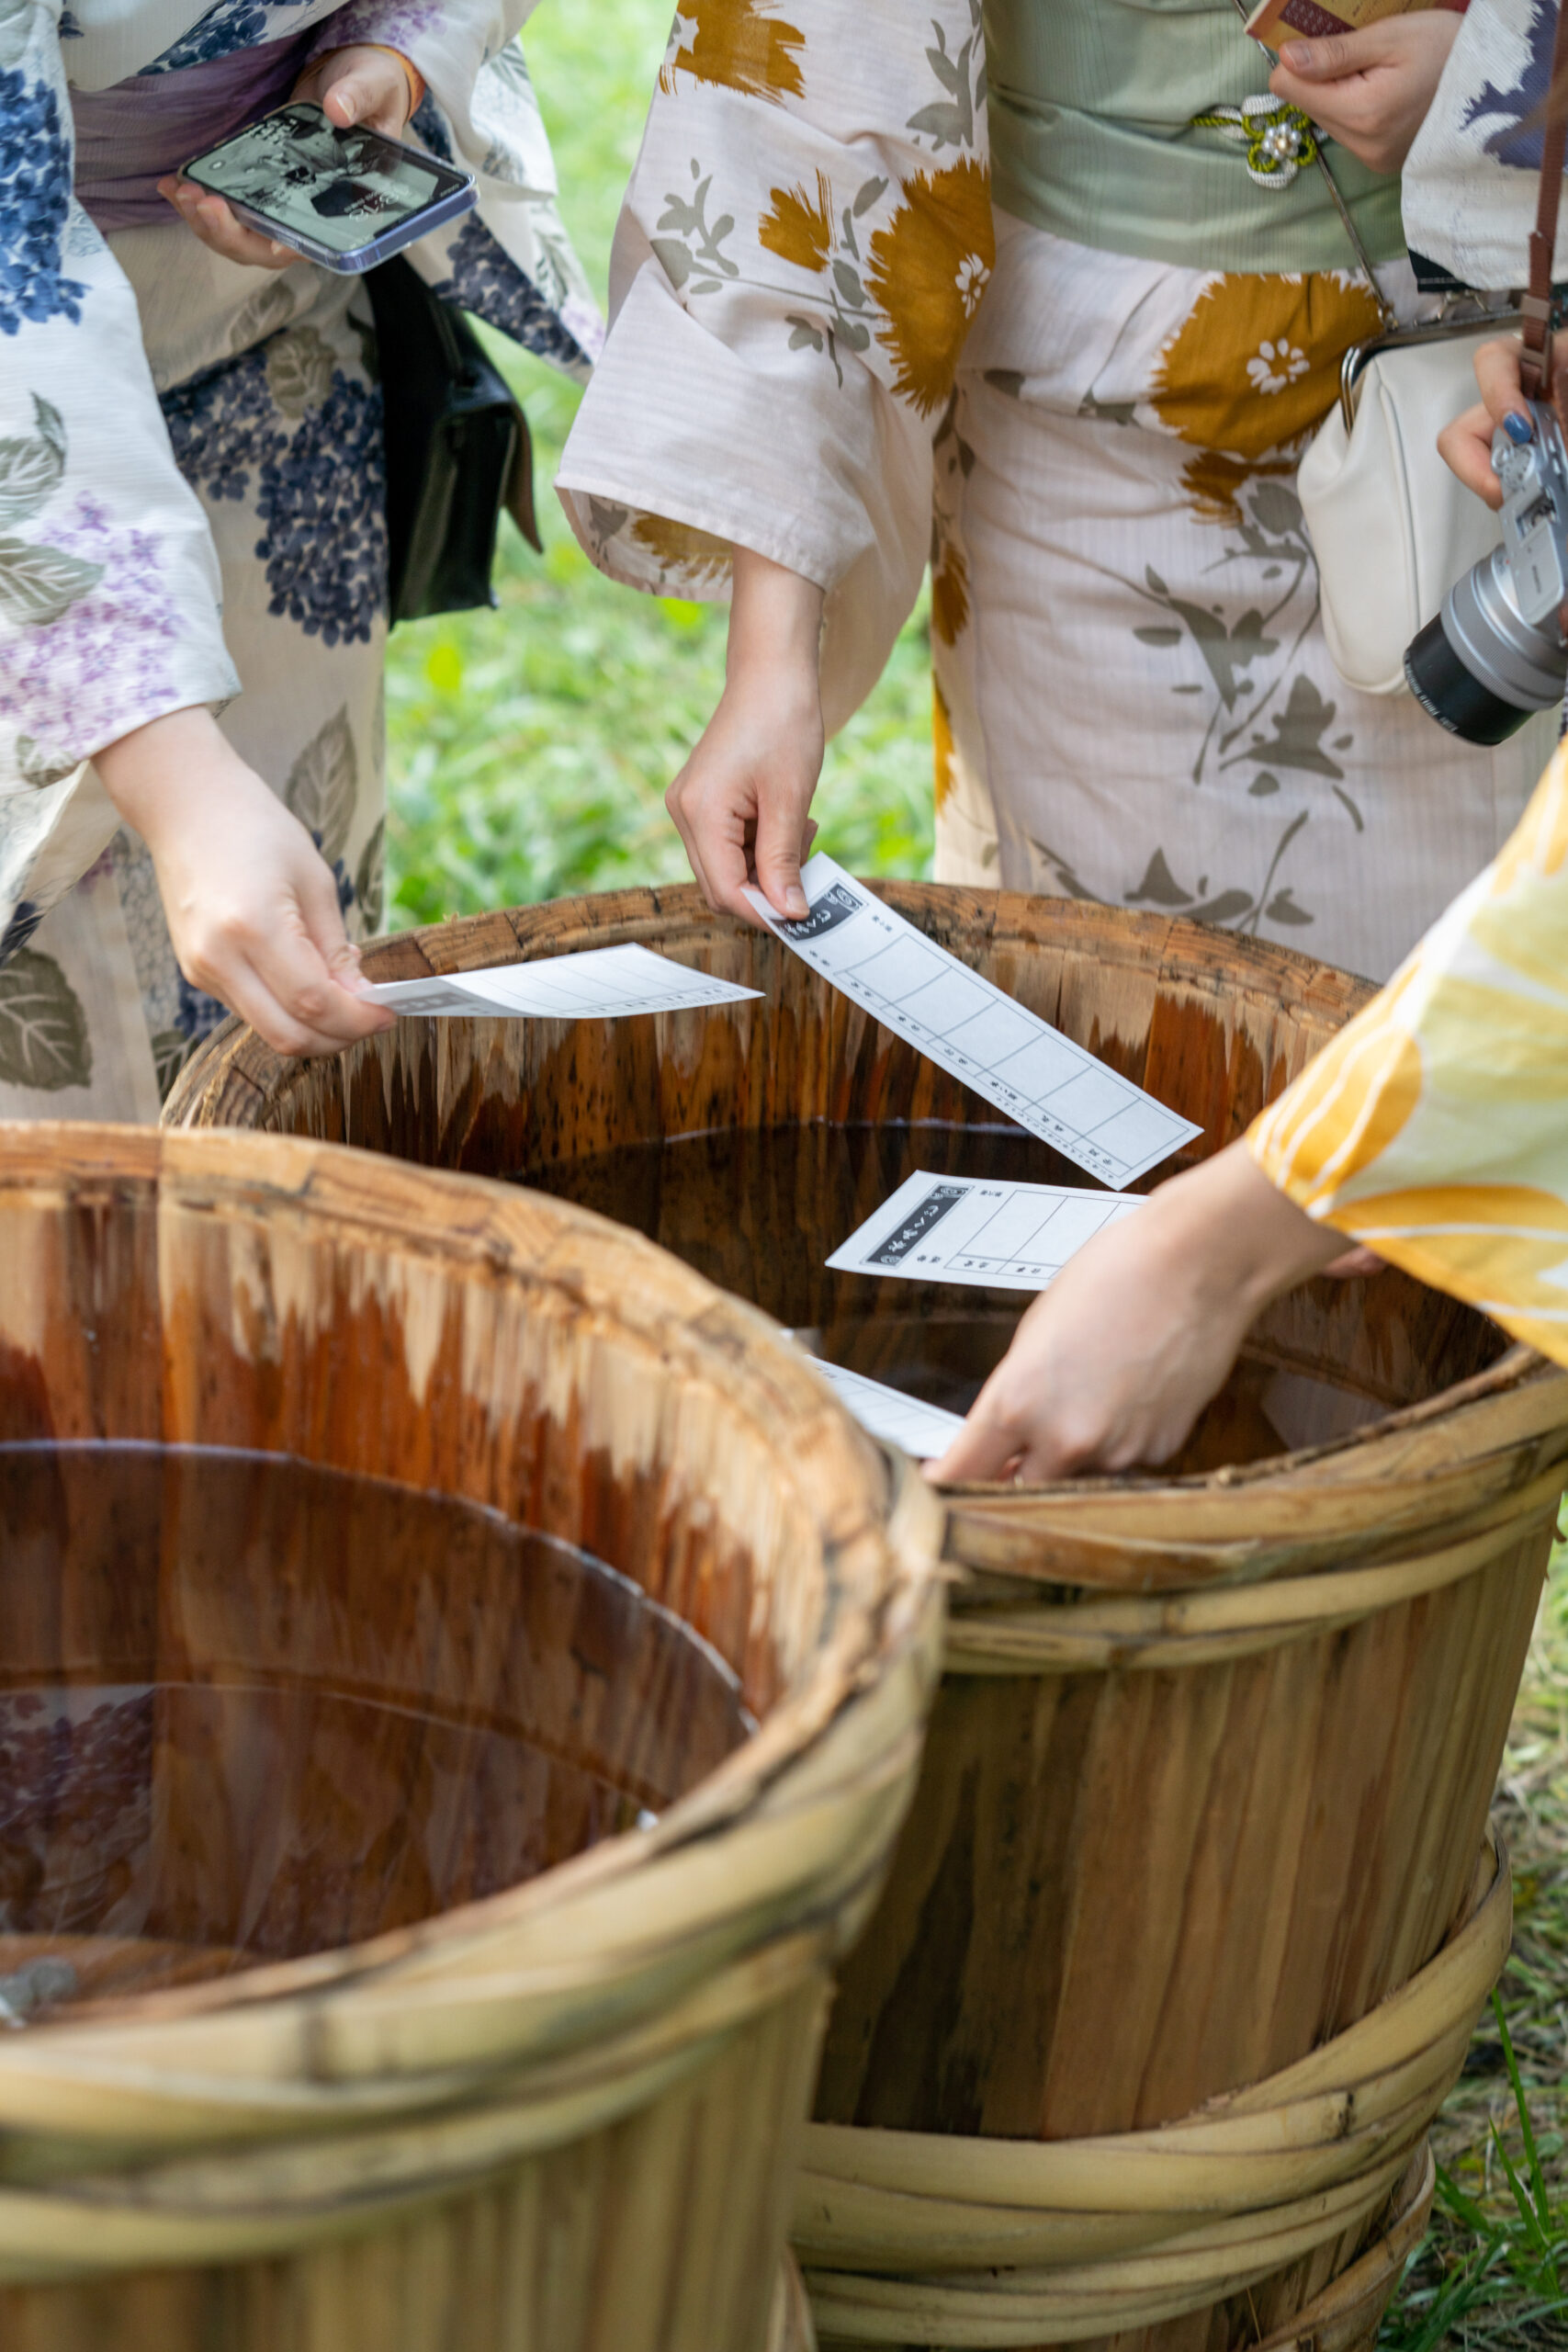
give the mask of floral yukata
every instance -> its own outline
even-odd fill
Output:
[[[660,593],[723,594],[730,541],[750,547],[825,586],[825,716],[839,725],[873,680],[931,563],[937,874],[945,880],[1070,895],[1229,924],[1381,979],[1508,836],[1551,746],[1550,721],[1493,752],[1446,738],[1408,697],[1371,698],[1343,684],[1323,642],[1316,570],[1294,482],[1302,451],[1336,399],[1341,355],[1379,316],[1315,164],[1312,127],[1267,97],[1268,58],[1243,35],[1232,0],[682,0],[615,246],[611,336],[567,448],[559,486],[583,546],[614,576]],[[1384,288],[1407,316],[1418,300],[1400,234],[1398,186],[1329,151]]]
[[[598,319],[556,214],[551,161],[515,34],[526,0],[283,0],[0,1],[0,1116],[153,1118],[176,1070],[225,1012],[177,971],[146,848],[119,823],[90,763],[95,751],[166,711],[208,704],[239,751],[310,829],[334,873],[351,935],[377,929],[383,899],[383,657],[388,621],[380,400],[367,299],[360,283],[300,262],[277,274],[239,266],[209,252],[146,187],[159,125],[173,142],[164,169],[281,100],[308,64],[333,49],[369,40],[401,51],[427,87],[410,135],[479,175],[480,209],[408,250],[435,288],[575,376],[588,372]]]
[[[1568,1364],[1568,744],[1558,749],[1514,837],[1433,927],[1393,980],[1249,1131],[1248,1147],[1262,1170],[1306,1212],[1427,1282],[1486,1310],[1517,1338]],[[1535,213],[1555,14],[1548,0],[1472,0],[1405,173],[1405,219],[1421,275],[1494,288],[1528,282],[1528,242]],[[1561,230],[1556,277],[1568,276]]]

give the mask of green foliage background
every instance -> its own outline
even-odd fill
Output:
[[[534,556],[507,522],[497,582],[501,609],[401,626],[393,637],[388,674],[390,928],[588,889],[688,877],[684,856],[661,800],[722,689],[726,616],[722,607],[647,598],[603,580],[579,550],[549,487],[580,393],[547,368],[492,338],[492,349],[524,398],[535,436],[544,559]],[[600,299],[604,298],[611,236],[671,21],[671,0],[547,0],[530,23],[525,46],[554,142],[566,219]],[[823,845],[857,871],[920,875],[930,870],[931,787],[928,633],[923,606],[904,634],[876,693],[830,748],[817,808]]]

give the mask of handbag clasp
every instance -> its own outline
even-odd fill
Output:
[[[1480,295],[1462,292],[1447,297],[1438,317],[1406,326],[1385,329],[1349,347],[1343,356],[1340,373],[1339,407],[1348,435],[1354,427],[1362,376],[1369,362],[1381,352],[1458,339],[1484,328],[1506,334],[1519,327],[1522,312],[1518,302],[1512,300],[1501,308],[1490,309]]]

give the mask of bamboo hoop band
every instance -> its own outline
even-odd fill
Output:
[[[1106,1669],[1160,1670],[1227,1662],[1339,1630],[1378,1611],[1422,1597],[1464,1578],[1531,1538],[1533,1517],[1555,1517],[1562,1499],[1563,1471],[1554,1467],[1513,1498],[1508,1518],[1461,1542],[1422,1555],[1365,1567],[1166,1597],[1128,1595],[1007,1610],[964,1606],[961,1592],[947,1622],[943,1671],[963,1675],[1047,1675]]]
[[[1425,2234],[1435,2191],[1436,2167],[1429,2142],[1419,2150],[1395,2190],[1371,2245],[1280,2328],[1269,2335],[1257,2352],[1363,2352],[1379,2324],[1404,2272],[1404,2266]]]
[[[1506,1955],[1513,1920],[1507,1860],[1489,1836],[1465,1922],[1431,1962],[1377,2009],[1292,2067],[1167,2127],[1097,2139],[1038,2143],[817,2125],[809,2128],[794,2232],[822,2335],[866,2343],[1000,2346],[1068,2341],[1172,2318],[1223,2299],[1370,2219],[1404,2173],[1461,2065],[1473,2023]]]

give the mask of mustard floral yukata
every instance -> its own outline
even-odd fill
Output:
[[[1388,986],[1253,1126],[1247,1142],[1258,1165],[1305,1210],[1431,1283],[1471,1301],[1557,1362],[1568,1363],[1568,748],[1559,748],[1512,839],[1437,922]],[[1424,268],[1491,288],[1526,282],[1540,160],[1539,111],[1546,96],[1556,12],[1543,0],[1473,0],[1406,169],[1405,219]]]
[[[1447,739],[1407,697],[1370,698],[1342,684],[1323,643],[1315,566],[1294,484],[1299,457],[1336,397],[1340,355],[1378,316],[1314,163],[1311,130],[1266,97],[1268,63],[1224,0],[682,0],[616,242],[611,338],[565,455],[561,491],[585,548],[613,575],[649,589],[722,595],[733,540],[803,572],[829,591],[823,678],[829,727],[864,694],[931,562],[937,871],[943,879],[1077,896],[1228,924],[1382,979],[1508,836],[1551,747],[1550,718],[1494,753]],[[1386,293],[1407,316],[1418,304],[1400,232],[1397,186],[1330,152]]]

